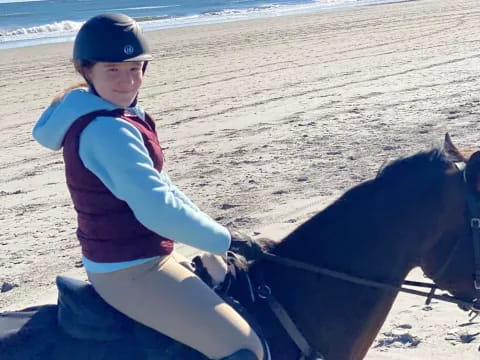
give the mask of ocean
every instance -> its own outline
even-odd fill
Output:
[[[73,41],[76,33],[83,23],[89,18],[100,13],[111,12],[122,12],[136,19],[145,31],[212,23],[227,22],[248,19],[323,11],[346,7],[374,5],[393,1],[391,0],[272,0],[268,1],[250,0],[72,0],[0,0],[0,50],[10,48],[30,46],[48,43]]]

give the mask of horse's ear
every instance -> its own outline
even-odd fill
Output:
[[[462,162],[466,163],[467,162],[467,158],[463,155],[453,143],[449,134],[450,133],[446,133],[445,135],[444,144],[444,149],[445,153],[449,155],[450,159],[454,162]]]
[[[480,150],[471,155],[466,165],[465,170],[465,179],[467,183],[472,190],[476,192],[480,192]]]

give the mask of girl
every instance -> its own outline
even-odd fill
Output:
[[[75,68],[85,79],[87,87],[76,88],[59,97],[45,111],[33,129],[33,136],[41,144],[53,150],[63,149],[67,185],[77,214],[78,222],[77,236],[81,245],[84,265],[89,279],[100,296],[112,306],[135,320],[195,349],[212,359],[263,359],[263,350],[260,340],[245,320],[181,263],[184,259],[174,251],[173,241],[184,243],[214,254],[223,254],[229,248],[231,237],[229,231],[200,210],[173,184],[163,168],[163,155],[156,134],[154,121],[136,103],[148,62],[152,57],[140,28],[134,20],[124,14],[104,14],[92,18],[83,25],[75,39],[73,57]]]

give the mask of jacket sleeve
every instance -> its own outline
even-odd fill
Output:
[[[122,119],[105,117],[101,117],[93,121],[85,128],[80,137],[79,154],[85,166],[96,175],[115,196],[124,201],[129,205],[138,221],[151,230],[164,237],[216,254],[223,254],[230,246],[230,235],[228,230],[201,211],[181,192],[172,183],[167,174],[156,170],[145,146],[140,132],[133,126]]]
[[[165,180],[169,185],[169,187],[173,194],[179,199],[180,199],[186,204],[190,206],[194,209],[198,211],[202,211],[174,184],[173,183],[167,173],[168,172],[162,171],[162,175],[163,175]]]

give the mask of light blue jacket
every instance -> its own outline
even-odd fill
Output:
[[[86,168],[93,172],[116,197],[127,202],[137,219],[146,227],[164,237],[216,254],[222,254],[230,247],[230,235],[228,230],[205,214],[173,184],[165,171],[159,172],[154,168],[140,133],[135,127],[120,118],[106,117],[98,117],[85,128],[80,137],[79,155]],[[33,137],[42,145],[52,150],[61,150],[63,139],[70,126],[80,117],[93,111],[102,110],[114,110],[116,106],[93,94],[83,87],[70,92],[60,101],[47,108],[33,128]],[[84,257],[83,260],[86,270],[90,272],[104,272],[113,271],[147,261],[153,258],[116,263],[96,263]],[[144,111],[137,106],[127,109],[144,119]]]

